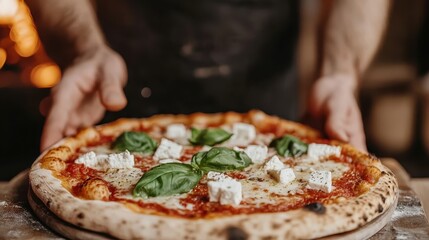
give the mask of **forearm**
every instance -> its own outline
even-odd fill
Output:
[[[50,54],[54,54],[53,57],[68,58],[72,62],[74,57],[82,55],[90,51],[93,51],[104,44],[104,38],[99,27],[94,10],[89,0],[28,0],[26,1],[32,12],[34,19],[39,31],[42,41]],[[62,56],[54,56],[58,53],[62,53]]]
[[[366,69],[376,51],[385,28],[388,14],[390,0],[334,0],[330,16],[327,23],[323,43],[323,52],[321,68],[321,76],[343,75],[352,76],[355,80]]]

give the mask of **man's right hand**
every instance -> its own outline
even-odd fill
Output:
[[[41,142],[41,149],[42,151],[62,138],[76,133],[79,128],[89,126],[101,120],[106,110],[115,111],[123,109],[127,102],[123,90],[127,77],[127,72],[125,63],[121,56],[107,47],[100,47],[76,59],[73,64],[64,71],[63,77],[60,83],[52,89],[50,98],[51,106],[44,127]]]

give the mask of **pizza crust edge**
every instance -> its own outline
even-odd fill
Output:
[[[79,147],[99,137],[99,132],[111,135],[118,135],[123,131],[153,124],[162,125],[178,122],[203,126],[217,123],[221,121],[225,123],[240,121],[250,122],[260,129],[271,124],[281,124],[282,129],[294,128],[296,136],[309,137],[315,137],[320,134],[316,131],[303,125],[267,115],[259,111],[254,110],[246,114],[230,113],[206,114],[199,113],[188,115],[159,115],[145,119],[121,119],[112,123],[82,130],[74,137],[64,139],[42,154],[34,163],[30,171],[30,184],[35,193],[49,209],[62,219],[77,226],[99,232],[104,232],[119,238],[131,239],[135,238],[160,239],[197,239],[209,236],[214,239],[224,239],[238,233],[256,239],[264,237],[278,237],[287,239],[302,238],[316,238],[353,230],[369,222],[386,211],[389,207],[393,205],[397,197],[398,185],[393,173],[383,165],[377,158],[360,152],[345,144],[339,144],[349,153],[355,155],[360,162],[380,169],[380,176],[377,183],[370,187],[369,191],[355,198],[345,200],[341,202],[325,205],[327,211],[323,214],[318,214],[305,209],[300,209],[279,213],[240,215],[196,220],[165,216],[136,213],[120,203],[91,200],[84,200],[74,197],[55,176],[55,172],[61,169],[61,161],[65,160]]]

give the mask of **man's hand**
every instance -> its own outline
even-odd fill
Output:
[[[41,150],[45,149],[57,141],[65,136],[75,134],[79,128],[91,125],[100,120],[104,116],[105,110],[118,111],[125,107],[127,101],[122,88],[126,84],[127,74],[126,67],[122,57],[107,47],[100,47],[76,59],[73,65],[67,68],[64,72],[62,80],[57,86],[52,89],[50,98],[51,106],[44,126],[41,143]]]
[[[359,149],[366,151],[365,137],[360,110],[354,95],[355,87],[357,81],[354,78],[347,75],[337,75],[333,76],[325,76],[316,81],[310,94],[309,105],[308,107],[309,115],[314,122],[323,122],[324,126],[320,126],[330,138],[349,143]]]

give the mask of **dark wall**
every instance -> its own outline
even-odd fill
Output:
[[[43,97],[47,95],[49,91],[45,89],[27,88],[0,88],[0,176],[0,181],[8,180],[24,169],[29,168],[31,164],[37,157],[39,153],[40,138],[44,119],[39,110],[39,104]]]

